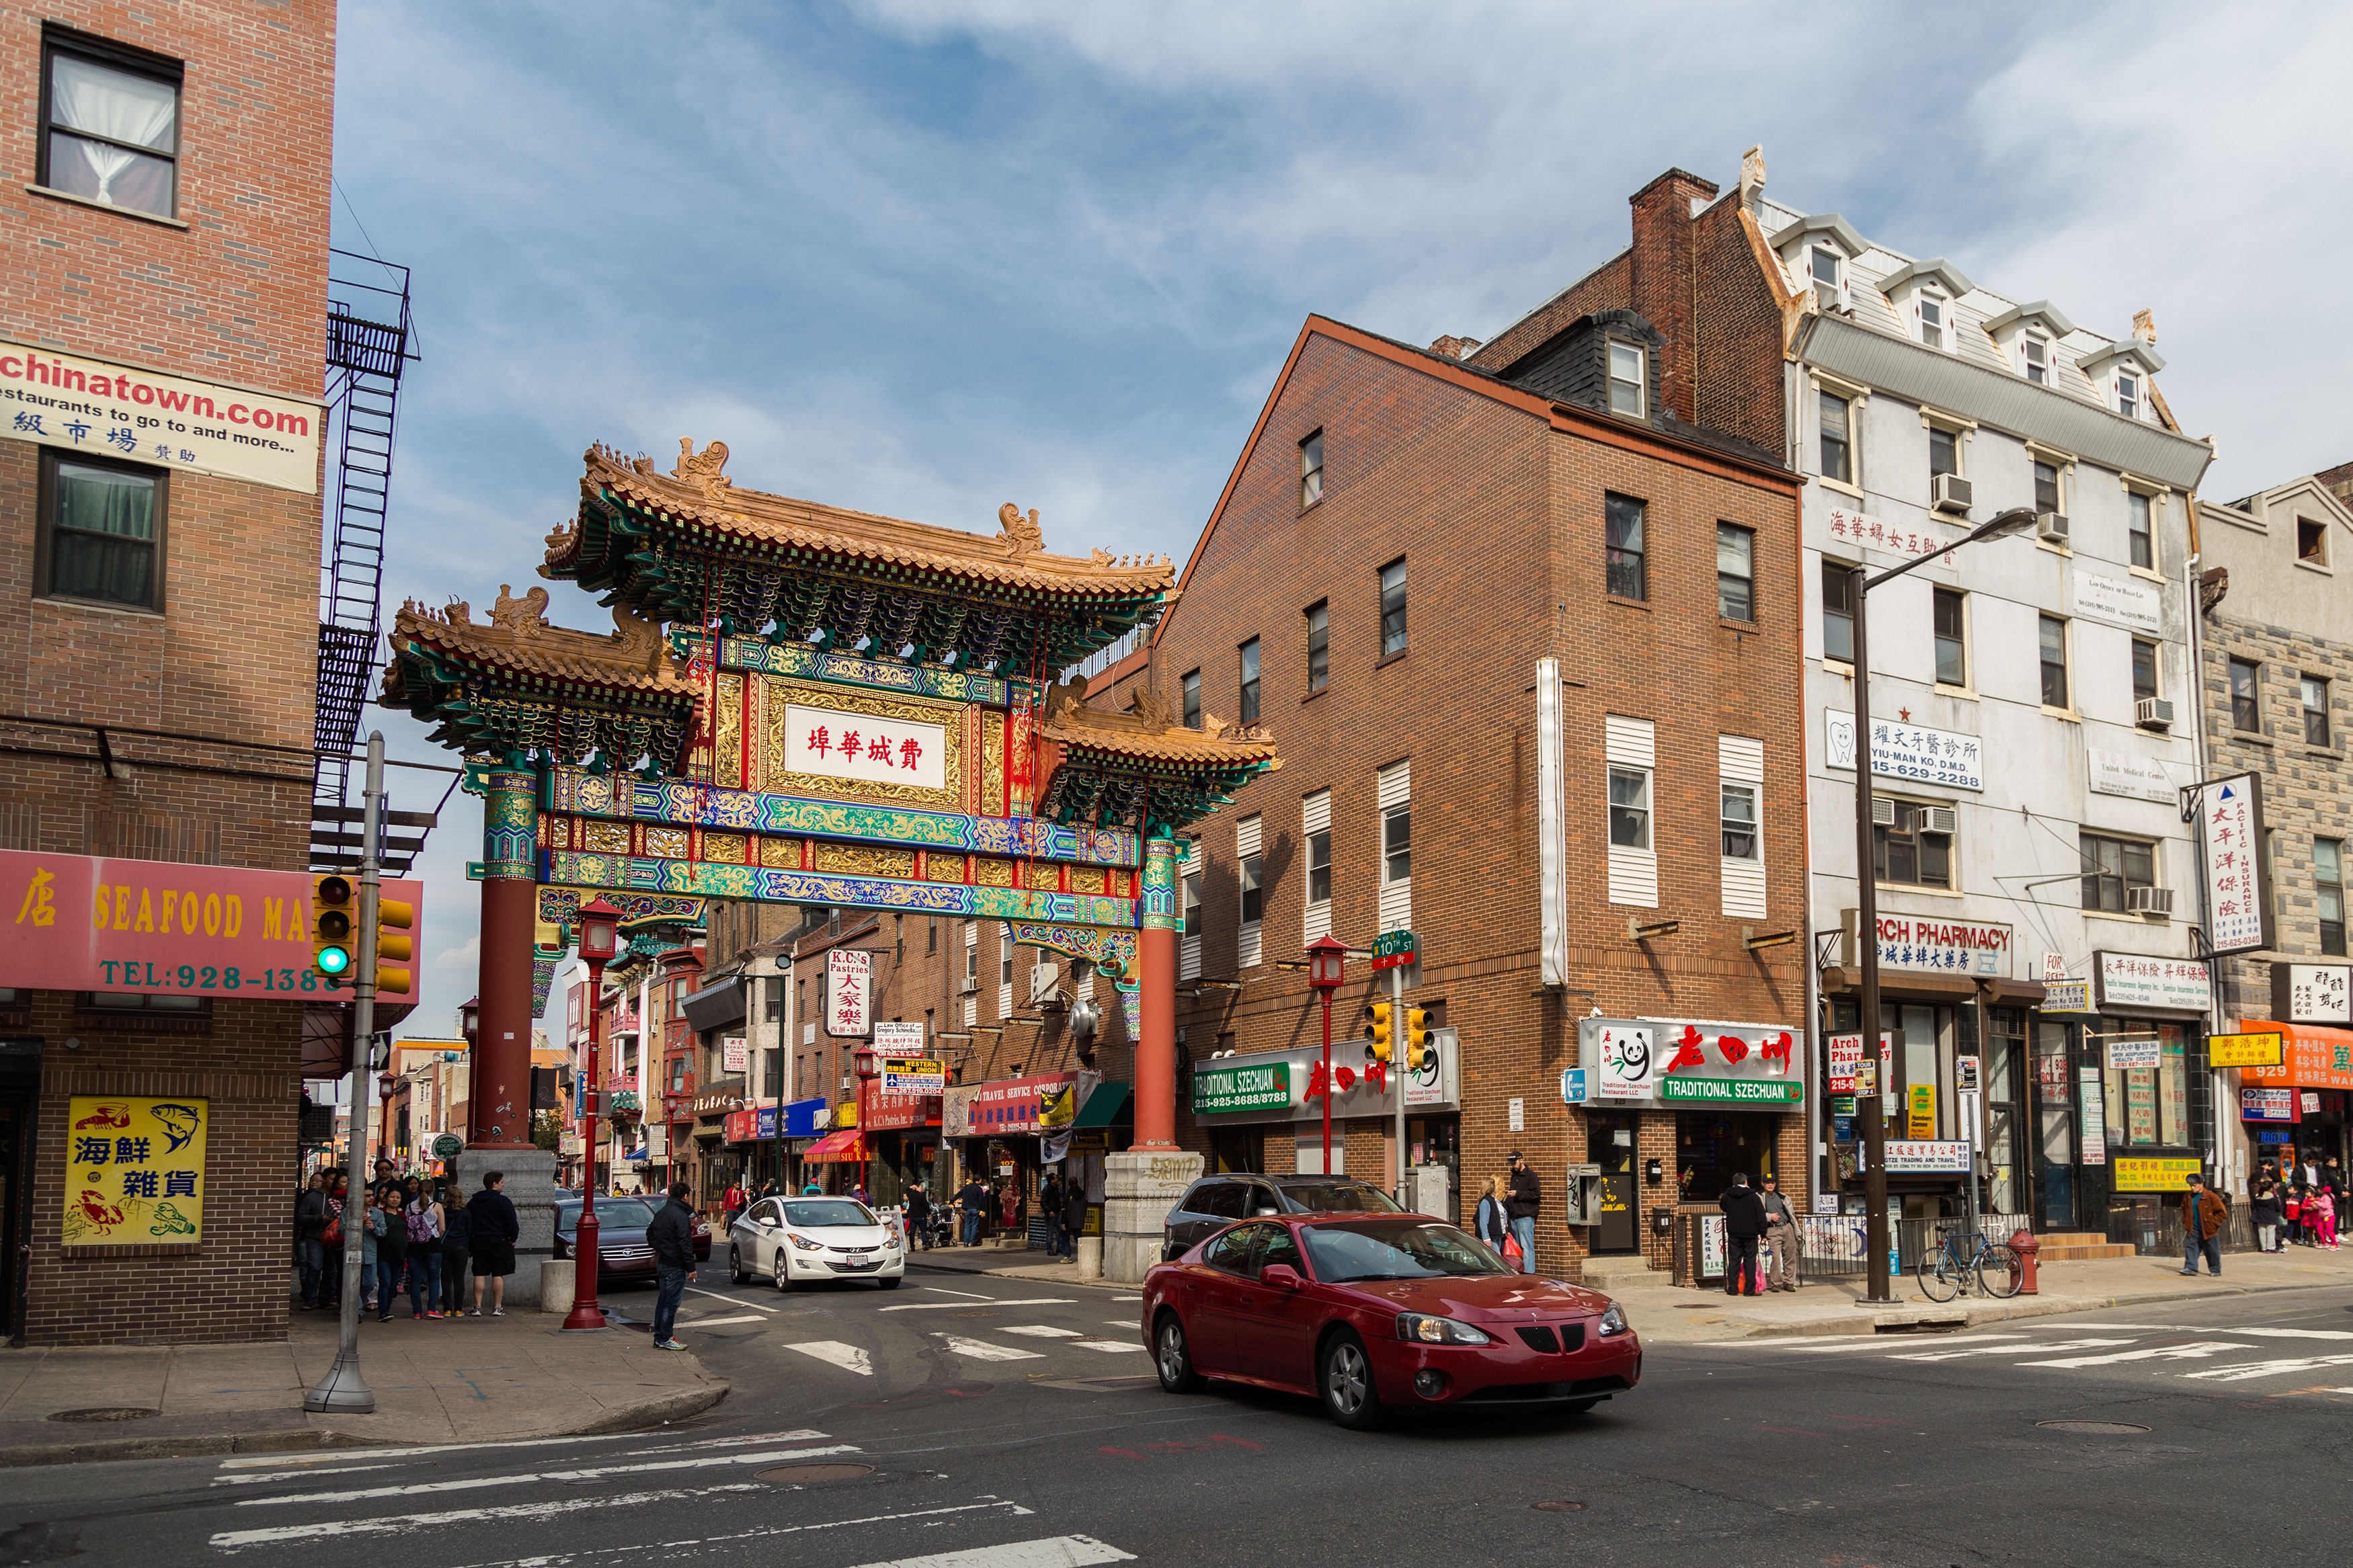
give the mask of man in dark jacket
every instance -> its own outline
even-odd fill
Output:
[[[909,1233],[908,1245],[911,1248],[919,1245],[924,1249],[930,1248],[930,1221],[932,1205],[923,1183],[918,1182],[908,1190],[904,1201],[905,1218]]]
[[[961,1210],[961,1245],[966,1248],[978,1246],[983,1215],[990,1196],[987,1190],[976,1174],[957,1193],[957,1201]]]
[[[1039,1212],[1046,1221],[1050,1258],[1059,1262],[1063,1255],[1065,1240],[1061,1219],[1063,1203],[1062,1182],[1059,1173],[1048,1177],[1042,1185],[1039,1194]]]
[[[314,1173],[298,1199],[294,1216],[302,1308],[311,1310],[320,1304],[321,1289],[325,1269],[326,1250],[321,1239],[330,1216],[323,1175]]]
[[[1726,1269],[1726,1293],[1735,1296],[1754,1293],[1759,1239],[1767,1228],[1767,1213],[1762,1200],[1747,1184],[1746,1173],[1734,1173],[1730,1186],[1720,1195],[1719,1205],[1727,1218],[1728,1255]]]
[[[472,1265],[475,1272],[473,1316],[481,1316],[485,1283],[490,1284],[491,1316],[501,1316],[505,1281],[515,1271],[515,1245],[520,1236],[519,1220],[512,1202],[501,1193],[503,1173],[493,1170],[485,1173],[482,1188],[466,1205],[471,1240]]]
[[[1533,1273],[1535,1268],[1535,1220],[1540,1210],[1541,1197],[1538,1178],[1519,1150],[1510,1154],[1510,1172],[1505,1207],[1512,1236],[1518,1241],[1522,1253],[1521,1272]]]
[[[1063,1188],[1064,1202],[1061,1221],[1068,1241],[1070,1260],[1075,1261],[1077,1240],[1085,1228],[1089,1203],[1086,1181],[1082,1177],[1074,1175],[1065,1181]]]
[[[686,1283],[695,1268],[691,1210],[685,1201],[691,1187],[681,1181],[670,1186],[667,1203],[649,1224],[645,1234],[656,1265],[658,1293],[652,1325],[652,1335],[656,1350],[682,1351],[687,1348],[674,1339],[674,1324]]]

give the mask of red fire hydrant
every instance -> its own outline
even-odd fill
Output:
[[[2021,1294],[2038,1294],[2038,1268],[2039,1240],[2031,1231],[2021,1228],[2010,1238],[2009,1245],[2021,1260],[2022,1281]]]

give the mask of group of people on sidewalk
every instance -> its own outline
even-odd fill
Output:
[[[2250,1216],[2257,1233],[2258,1250],[2274,1253],[2283,1251],[2288,1243],[2336,1250],[2348,1220],[2348,1180],[2338,1157],[2329,1156],[2318,1167],[2307,1163],[2292,1163],[2284,1173],[2265,1160],[2249,1187]]]
[[[474,1273],[472,1315],[480,1315],[502,1316],[506,1279],[513,1274],[520,1226],[512,1202],[501,1193],[502,1173],[487,1172],[481,1190],[466,1198],[448,1179],[397,1175],[390,1159],[378,1159],[369,1184],[354,1194],[346,1173],[337,1168],[314,1173],[296,1197],[293,1223],[300,1310],[339,1309],[347,1252],[355,1238],[361,1249],[362,1309],[388,1322],[395,1302],[405,1289],[412,1319],[447,1319],[465,1315],[466,1274]]]
[[[1510,1266],[1522,1273],[1534,1273],[1535,1222],[1541,1209],[1541,1189],[1538,1178],[1520,1150],[1509,1153],[1507,1172],[1491,1176],[1474,1214],[1473,1233]]]
[[[1763,1176],[1760,1187],[1750,1188],[1746,1173],[1733,1173],[1729,1184],[1719,1198],[1719,1206],[1726,1215],[1727,1258],[1725,1275],[1726,1294],[1737,1296],[1776,1291],[1794,1292],[1799,1289],[1798,1268],[1800,1246],[1795,1211],[1772,1174]],[[1759,1263],[1760,1241],[1769,1249],[1769,1268]]]

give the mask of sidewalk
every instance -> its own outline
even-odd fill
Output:
[[[561,1335],[558,1317],[530,1310],[497,1319],[365,1321],[360,1331],[361,1370],[378,1404],[370,1415],[308,1415],[301,1410],[304,1393],[332,1364],[339,1337],[333,1314],[296,1312],[285,1342],[0,1350],[0,1465],[513,1439],[638,1429],[684,1418],[719,1403],[729,1388],[689,1353],[655,1352],[649,1334],[623,1329],[599,1334]],[[59,1412],[93,1412],[76,1420],[58,1420]],[[142,1417],[101,1413],[151,1411]]]
[[[1080,1278],[1077,1263],[1048,1261],[1040,1248],[1000,1248],[987,1246],[973,1248],[938,1247],[911,1253],[908,1266],[911,1273],[930,1269],[1130,1292],[1137,1288],[1133,1285],[1122,1285],[1098,1278]]]
[[[1620,1300],[1645,1343],[1699,1343],[1788,1335],[1861,1334],[1920,1327],[1966,1326],[2074,1311],[2328,1286],[2353,1286],[2353,1247],[2337,1252],[2292,1247],[2282,1254],[2225,1253],[2221,1277],[2184,1278],[2179,1257],[2152,1256],[2042,1264],[2039,1294],[1997,1300],[1967,1294],[1946,1305],[1927,1301],[1910,1275],[1890,1280],[1894,1304],[1872,1310],[1861,1306],[1865,1283],[1858,1278],[1803,1287],[1797,1292],[1746,1299],[1725,1297],[1718,1289],[1642,1289],[1627,1291]]]

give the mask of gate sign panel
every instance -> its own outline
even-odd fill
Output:
[[[786,709],[783,762],[792,772],[937,790],[947,786],[948,733],[944,726],[791,703]]]

